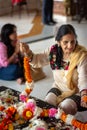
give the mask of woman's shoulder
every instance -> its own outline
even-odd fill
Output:
[[[58,45],[56,44],[52,44],[54,45],[51,45],[50,49],[51,51],[54,50],[55,51],[58,47]]]

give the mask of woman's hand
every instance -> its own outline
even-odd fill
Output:
[[[87,90],[83,90],[82,92],[81,90],[81,106],[87,108]]]
[[[16,43],[15,49],[15,53],[18,54],[20,51],[20,43]]]
[[[23,55],[27,55],[29,52],[30,51],[29,46],[25,43],[20,43],[20,51]]]
[[[31,60],[33,55],[33,54],[29,47],[26,43],[20,43],[20,51],[23,56],[26,56],[30,58]]]
[[[82,102],[81,100],[81,106],[87,108],[87,103],[86,102]]]

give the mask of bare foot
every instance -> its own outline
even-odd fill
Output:
[[[24,78],[18,78],[17,81],[17,83],[21,85],[23,82],[24,84]]]

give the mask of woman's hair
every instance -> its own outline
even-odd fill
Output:
[[[69,34],[73,34],[77,39],[77,36],[75,30],[73,26],[69,24],[64,24],[63,26],[62,24],[58,30],[57,34],[55,38],[56,41],[60,41],[63,36]]]
[[[3,42],[7,47],[8,52],[6,53],[8,53],[8,57],[9,57],[13,54],[14,50],[14,48],[11,44],[11,39],[8,37],[14,32],[14,28],[15,28],[17,27],[13,24],[7,23],[9,24],[6,24],[2,27],[1,32],[1,42]]]
[[[60,41],[64,35],[71,34],[73,34],[77,40],[77,36],[75,30],[73,26],[69,24],[63,24],[65,25],[61,25],[60,28],[59,28],[55,38],[56,41]],[[63,54],[61,46],[59,46],[57,45],[58,50],[57,48],[57,54],[58,56],[56,61],[59,67],[61,67],[61,62],[63,58]]]

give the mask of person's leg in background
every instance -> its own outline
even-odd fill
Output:
[[[53,19],[53,3],[54,5],[53,0],[49,0],[49,6],[50,4],[49,8],[48,13],[49,11],[48,15],[49,13],[48,18],[50,23],[53,24],[51,23],[55,24],[56,23]]]
[[[48,24],[48,0],[43,0],[42,7],[42,18],[43,24]]]
[[[42,13],[42,18],[43,24],[52,25],[56,23],[53,19],[53,0],[43,0]]]
[[[20,64],[11,64],[6,67],[4,67],[0,68],[0,79],[3,80],[8,80],[9,81],[13,80],[17,80],[17,81],[20,85],[24,80],[24,73],[23,68],[18,65]]]

